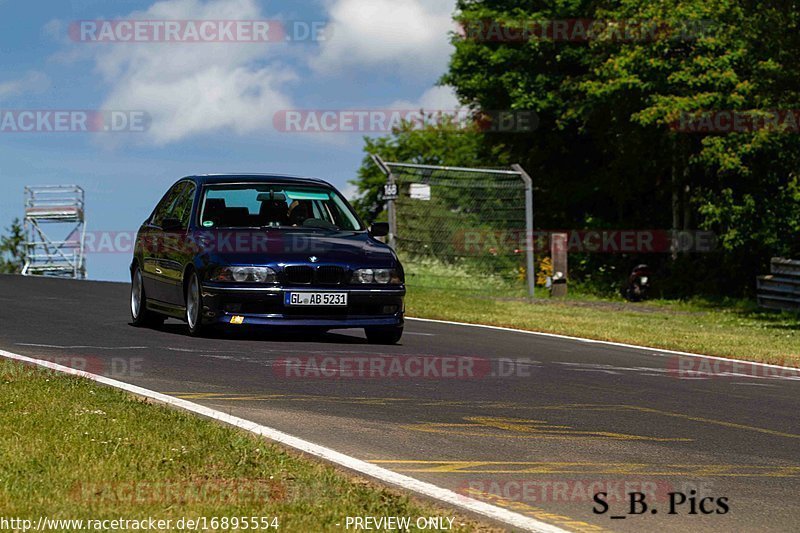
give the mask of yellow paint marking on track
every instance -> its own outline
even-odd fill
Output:
[[[573,410],[596,411],[610,411],[614,412],[625,411],[632,411],[684,419],[685,420],[756,432],[788,438],[800,438],[800,434],[787,433],[774,430],[708,418],[673,412],[660,410],[636,405],[618,404],[603,405],[591,404],[562,404],[564,405],[542,406],[537,406],[533,409],[550,410]]]
[[[589,385],[581,383],[571,383],[569,388],[577,388],[601,392],[605,393],[620,394],[627,396],[645,394],[651,394],[653,390],[645,389],[636,389],[628,387],[615,387],[595,385]]]
[[[681,413],[676,413],[643,407],[631,406],[634,409],[641,412],[651,413],[698,422],[710,424],[756,432],[788,438],[800,439],[800,435],[796,434],[788,433],[736,423],[723,421],[701,417],[693,416]]]
[[[465,420],[487,426],[512,431],[531,432],[544,429],[571,429],[571,426],[563,425],[549,425],[547,421],[539,420],[531,420],[511,418],[481,417],[467,417]]]
[[[221,393],[183,393],[179,394],[170,394],[183,399],[203,399],[229,401],[246,401],[271,400],[283,398],[285,395],[278,394],[272,395],[241,395]]]
[[[541,508],[532,506],[526,503],[515,500],[505,498],[499,495],[485,492],[472,488],[468,488],[463,491],[464,495],[529,516],[541,521],[579,533],[597,533],[610,531],[602,527],[574,519],[570,517],[549,512]]]
[[[488,462],[460,461],[454,461],[441,464],[438,466],[431,466],[425,469],[425,472],[432,472],[430,473],[443,472],[448,473],[461,471],[462,469],[478,467],[479,466],[488,466],[492,463]],[[379,463],[382,461],[369,461],[375,463]]]
[[[685,442],[694,440],[689,438],[644,436],[601,431],[590,431],[576,430],[569,426],[548,424],[547,421],[506,418],[484,417],[466,417],[467,424],[461,423],[423,423],[400,425],[401,428],[413,431],[483,437],[488,438],[521,439],[584,439],[588,438],[633,441],[668,442]]]
[[[702,393],[716,395],[731,398],[735,398],[749,400],[756,400],[758,399],[754,396],[724,392],[709,389],[705,389],[693,387],[691,390]],[[793,400],[796,398],[790,398]],[[771,397],[775,397],[774,395]]]
[[[612,412],[631,411],[678,418],[691,421],[756,432],[788,438],[800,438],[800,434],[794,434],[763,428],[691,415],[660,410],[641,406],[624,404],[613,404],[607,405],[599,404],[561,404],[563,405],[541,406],[531,406],[531,410],[567,410],[600,411]]]
[[[748,465],[676,464],[617,463],[566,462],[525,462],[503,461],[445,461],[423,460],[371,460],[376,464],[394,465],[392,469],[401,472],[435,473],[486,474],[523,474],[562,475],[566,474],[581,475],[602,474],[611,475],[616,474],[658,476],[739,477],[760,477],[783,478],[800,476],[800,466],[794,465],[772,466]]]
[[[199,392],[197,393],[167,393],[173,396],[188,399],[198,399],[213,398],[222,395],[219,393],[203,393]]]
[[[269,401],[273,400],[339,403],[365,405],[399,405],[412,402],[425,406],[463,406],[493,409],[537,410],[562,410],[616,412],[637,412],[684,419],[688,421],[714,425],[786,438],[799,439],[800,435],[737,423],[655,409],[641,406],[624,404],[582,404],[530,405],[485,401],[468,402],[439,400],[426,400],[420,404],[417,398],[346,397],[278,394],[262,395],[233,394],[225,393],[176,392],[167,394],[185,399],[211,399],[225,401]],[[693,439],[663,439],[661,441],[689,440]],[[612,438],[613,433],[607,433],[601,437]],[[591,434],[598,435],[598,432],[587,432],[587,437]],[[475,433],[460,433],[469,436],[475,436]],[[547,438],[541,434],[538,438]],[[510,435],[503,438],[512,438]]]
[[[510,402],[442,400],[432,399],[422,400],[418,398],[376,397],[327,396],[319,395],[271,394],[210,393],[193,392],[169,392],[165,394],[182,398],[247,399],[279,399],[289,401],[307,401],[367,405],[376,405],[391,404],[400,405],[410,403],[417,405],[434,406],[457,406],[478,407],[490,409],[531,409],[529,405]]]

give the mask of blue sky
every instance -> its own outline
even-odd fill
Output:
[[[0,110],[133,110],[146,112],[152,121],[147,131],[109,133],[0,131],[0,224],[4,229],[14,217],[23,216],[23,186],[79,183],[86,191],[88,231],[134,231],[169,185],[182,175],[211,172],[276,172],[324,177],[346,192],[363,156],[361,133],[288,133],[275,130],[272,119],[278,110],[383,109],[452,109],[456,102],[449,88],[434,87],[438,78],[446,70],[454,0],[325,0],[301,1],[229,0],[164,0],[159,2],[132,0],[0,0]],[[326,23],[328,40],[287,43],[94,43],[71,40],[68,28],[78,20],[276,20]],[[129,254],[90,254],[88,261],[90,279],[125,280]]]

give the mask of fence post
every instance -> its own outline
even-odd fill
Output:
[[[531,177],[527,173],[519,164],[514,164],[510,167],[520,174],[525,184],[526,223],[526,245],[527,281],[529,297],[531,300],[535,300],[535,257],[533,233],[534,221],[533,185]]]
[[[551,257],[553,269],[553,274],[551,288],[551,297],[563,297],[567,296],[568,288],[568,234],[564,233],[553,233],[551,236]]]
[[[376,164],[387,177],[387,184],[384,188],[384,198],[386,202],[389,228],[389,234],[387,237],[387,243],[391,248],[396,250],[397,221],[396,216],[396,207],[395,203],[397,195],[397,188],[396,179],[394,175],[382,159],[376,154],[372,154],[371,157]]]
[[[389,227],[388,244],[391,248],[396,250],[397,223],[396,212],[396,194],[397,189],[396,180],[393,173],[389,171],[388,179],[388,183],[390,190],[394,191],[395,195],[389,195],[387,201],[388,221]]]

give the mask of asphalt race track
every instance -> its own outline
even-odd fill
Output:
[[[679,370],[688,361],[709,363],[709,359],[685,358],[666,353],[513,332],[408,320],[402,346],[368,346],[361,331],[332,332],[324,335],[241,334],[228,338],[194,339],[187,335],[183,324],[169,320],[161,330],[138,329],[129,325],[128,285],[0,276],[0,349],[59,362],[72,357],[89,362],[86,370],[183,398],[266,425],[353,456],[571,530],[758,531],[799,531],[800,521],[797,511],[800,479],[800,382],[793,376],[765,377],[765,369],[743,364],[733,375],[700,376]],[[349,377],[346,372],[315,376],[315,365],[330,355],[343,362],[359,356],[371,361],[419,362],[419,356],[441,356],[421,377],[385,373],[375,377]],[[679,515],[669,515],[668,493],[694,491],[697,499],[713,497],[709,515],[690,515],[689,501],[678,507]],[[614,495],[621,485],[649,494],[647,513],[612,519],[628,512],[628,502]],[[595,491],[607,491],[610,510],[604,515],[593,514]],[[720,498],[727,498],[728,513],[715,513]],[[455,368],[455,375],[439,376],[434,373]]]

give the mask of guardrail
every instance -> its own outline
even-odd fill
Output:
[[[771,263],[770,275],[761,276],[757,277],[757,295],[758,305],[765,308],[781,310],[800,311],[800,260],[793,260],[781,258],[772,258]]]

